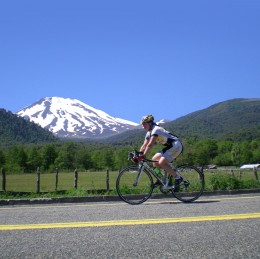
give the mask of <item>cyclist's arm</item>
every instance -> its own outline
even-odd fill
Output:
[[[146,155],[147,155],[154,145],[156,141],[157,137],[158,136],[153,136],[149,139],[145,140],[145,141],[140,151],[142,151],[146,157]]]
[[[144,152],[145,151],[147,144],[148,146],[149,140],[150,139],[145,139],[143,144],[140,149],[140,152]]]

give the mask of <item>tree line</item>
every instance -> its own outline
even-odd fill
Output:
[[[42,172],[53,172],[58,168],[64,171],[70,171],[76,168],[79,170],[103,170],[107,169],[114,170],[119,170],[128,164],[127,158],[129,152],[135,149],[139,149],[140,146],[127,146],[111,144],[93,143],[64,142],[62,143],[51,143],[39,145],[35,144],[29,145],[14,145],[8,149],[0,150],[0,167],[4,167],[7,173],[16,173],[25,172],[23,173],[35,172],[39,166]],[[194,138],[190,138],[183,141],[184,147],[184,153],[177,159],[176,163],[179,164],[187,163],[202,166],[202,165],[215,164],[218,166],[239,166],[246,163],[260,163],[260,139],[249,141],[238,142],[230,141],[219,141],[208,138],[202,140]],[[151,155],[162,147],[157,146],[151,151]]]

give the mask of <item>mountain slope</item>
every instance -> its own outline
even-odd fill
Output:
[[[3,109],[0,109],[0,146],[1,148],[10,146],[14,144],[37,143],[50,142],[54,142],[58,140],[56,139],[52,133],[35,124],[36,123],[29,122],[18,116],[14,114]]]
[[[185,133],[186,136],[209,137],[219,139],[226,139],[230,138],[236,140],[258,138],[260,137],[260,99],[241,99],[236,99],[230,100],[213,105],[207,108],[177,119],[170,124],[170,129],[175,129],[181,134]]]
[[[137,124],[129,121],[113,117],[102,111],[94,108],[80,101],[75,99],[56,97],[48,97],[42,99],[35,103],[23,109],[17,113],[18,115],[36,123],[60,137],[75,138],[94,138],[110,136],[129,129],[134,128]]]
[[[225,140],[229,139],[237,141],[240,140],[248,140],[260,138],[260,98],[250,99],[244,99],[240,98],[218,103],[207,108],[187,115],[170,122],[164,124],[163,127],[164,127],[182,138],[195,137],[200,138],[207,138],[205,137],[214,138],[220,140]],[[112,142],[139,143],[144,139],[144,130],[139,129],[134,131],[131,130],[109,138],[106,141]]]

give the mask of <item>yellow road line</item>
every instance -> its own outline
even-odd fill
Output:
[[[225,215],[221,215],[201,216],[195,217],[173,218],[146,219],[128,220],[122,220],[104,221],[82,222],[74,222],[56,223],[34,224],[9,225],[0,225],[0,231],[21,230],[44,229],[70,228],[77,228],[100,227],[122,226],[137,225],[145,225],[156,224],[179,223],[197,222],[204,221],[215,221],[234,220],[251,219],[255,219],[260,218],[260,211],[259,213],[237,214]]]

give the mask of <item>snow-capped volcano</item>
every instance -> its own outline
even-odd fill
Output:
[[[133,128],[139,124],[133,122],[111,116],[100,110],[94,108],[80,101],[75,99],[56,97],[46,97],[19,111],[17,114],[18,115],[36,123],[60,137],[90,138],[97,137],[103,137],[110,136],[123,131]]]

